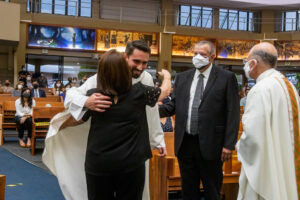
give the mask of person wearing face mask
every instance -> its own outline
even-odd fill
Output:
[[[16,112],[15,116],[15,120],[17,124],[19,141],[19,145],[24,148],[25,147],[31,147],[31,143],[32,125],[32,109],[35,105],[35,101],[32,97],[30,91],[31,90],[27,88],[23,88],[21,91],[21,97],[15,101]],[[26,146],[23,139],[24,135],[24,131],[26,128],[28,132]]]
[[[11,88],[11,84],[9,80],[5,80],[5,83],[3,87],[2,88],[3,92],[6,93],[13,93],[11,92],[15,89],[12,87]]]
[[[60,82],[62,81],[58,80],[55,82],[53,89],[52,87],[52,91],[53,95],[57,95],[58,96],[64,92],[64,85]]]
[[[232,152],[235,148],[239,127],[240,112],[238,86],[235,74],[229,71],[217,67],[212,64],[215,57],[215,49],[214,44],[208,41],[200,41],[194,45],[194,56],[192,60],[195,68],[178,74],[175,80],[171,101],[159,107],[160,117],[166,117],[176,115],[175,128],[175,153],[178,159],[180,170],[183,196],[183,200],[189,200],[200,199],[200,180],[202,181],[206,200],[219,200],[222,181],[222,168],[223,162],[230,160],[232,156]]]
[[[73,77],[72,83],[72,87],[79,87],[79,85],[77,77]]]
[[[21,92],[24,87],[24,82],[23,81],[19,81],[16,85],[15,89],[13,90],[12,95],[14,97],[20,97],[21,96]]]
[[[256,83],[248,93],[242,121],[243,125],[243,132],[237,145],[238,159],[242,162],[242,167],[239,182],[239,189],[238,200],[248,199],[253,200],[269,199],[276,200],[290,200],[299,199],[300,193],[300,172],[299,168],[300,164],[300,135],[299,130],[300,122],[299,118],[300,110],[299,104],[300,100],[297,90],[294,86],[285,76],[275,69],[277,64],[278,54],[276,49],[272,43],[263,42],[256,45],[251,49],[244,67],[245,75],[249,78],[255,79]]]
[[[32,82],[33,88],[31,89],[31,93],[32,97],[38,98],[45,97],[46,97],[46,94],[44,90],[40,89],[39,88],[39,84],[37,80],[35,80]]]
[[[32,83],[32,77],[29,73],[26,78],[26,84],[29,89],[32,89],[33,88]]]
[[[80,84],[80,86],[84,84],[87,79],[87,75],[84,75],[81,80],[79,86]]]

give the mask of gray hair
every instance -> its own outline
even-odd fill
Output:
[[[255,50],[250,54],[255,57],[259,57],[264,63],[272,67],[273,68],[275,68],[277,64],[277,55],[271,54],[265,51],[261,50]]]
[[[210,55],[214,55],[215,53],[215,46],[212,42],[208,41],[201,41],[196,43],[195,42],[195,46],[209,45],[210,49]]]

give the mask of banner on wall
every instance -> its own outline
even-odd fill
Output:
[[[120,52],[124,52],[126,47],[127,42],[129,42],[135,40],[143,40],[147,43],[151,50],[151,54],[153,55],[157,55],[158,53],[158,34],[156,33],[135,32],[127,31],[111,30],[99,29],[97,31],[97,51],[107,51],[111,49],[116,49]]]
[[[300,60],[300,53],[299,55],[300,49],[300,41],[274,41],[274,44],[278,52],[278,60]]]
[[[194,44],[202,40],[209,40],[202,37],[192,36],[187,36],[173,35],[172,40],[172,56],[194,56]],[[209,41],[211,41],[214,43],[216,43],[212,40]]]
[[[259,43],[258,41],[253,41],[233,40],[218,40],[217,43],[217,58],[234,59],[240,59],[247,58],[250,50],[253,46]]]
[[[58,49],[91,50],[95,50],[95,40],[96,38],[95,33],[95,29],[78,28],[70,27],[63,27],[40,25],[29,24],[28,29],[28,40],[27,47],[54,48]]]

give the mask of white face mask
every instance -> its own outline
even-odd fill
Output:
[[[62,85],[58,83],[57,82],[56,86],[59,87]]]
[[[192,60],[195,67],[195,68],[200,69],[201,69],[206,66],[210,63],[209,60],[209,58],[206,58],[199,54],[198,54],[192,58],[194,59]]]
[[[18,89],[22,89],[24,87],[22,85],[18,85]]]
[[[27,77],[27,80],[30,81],[31,79],[31,77]]]
[[[246,62],[243,69],[244,69],[245,74],[247,78],[247,79],[251,79],[250,74],[251,68],[250,70],[249,63],[251,60],[247,62]]]

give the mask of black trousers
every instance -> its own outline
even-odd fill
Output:
[[[105,176],[99,176],[93,175],[86,173],[87,186],[88,192],[88,199],[91,200],[142,200],[143,191],[144,187],[145,179],[145,164],[136,169],[127,173],[123,173]]]
[[[222,184],[222,180],[223,176],[222,171],[222,164],[221,158],[217,160],[204,160],[201,154],[199,144],[199,140],[198,136],[193,136],[185,133],[182,144],[179,151],[178,158],[181,176],[183,200],[200,200],[200,180],[202,181],[204,190],[205,200],[220,200],[220,192]]]
[[[18,131],[18,137],[21,139],[23,139],[24,134],[24,130],[27,129],[28,133],[28,138],[31,138],[32,134],[32,119],[31,117],[27,118],[23,124],[20,123],[21,117],[19,116],[15,116],[15,120],[17,125]]]

